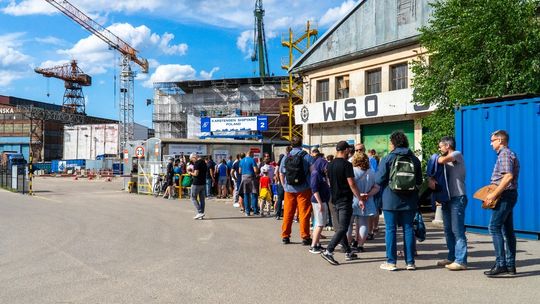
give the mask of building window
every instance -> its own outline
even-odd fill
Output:
[[[336,86],[335,99],[341,99],[348,98],[349,96],[349,75],[346,75],[342,76],[336,77]]]
[[[377,69],[375,70],[367,71],[366,74],[366,87],[365,92],[366,90],[366,95],[369,94],[373,94],[381,92],[381,69]]]
[[[323,80],[321,80],[317,81],[317,85],[316,90],[317,90],[316,99],[317,102],[330,100],[329,99],[329,80],[327,79]]]
[[[394,65],[390,67],[390,90],[395,90],[406,89],[408,86],[408,67],[407,63],[403,63],[403,64]]]

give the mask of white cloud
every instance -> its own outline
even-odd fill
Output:
[[[145,50],[154,49],[166,55],[183,55],[187,52],[188,46],[183,43],[175,45],[171,45],[171,41],[175,38],[173,34],[167,33],[160,35],[152,32],[147,26],[143,25],[135,27],[128,23],[117,23],[106,28],[125,41],[133,47],[142,52]],[[88,74],[93,75],[104,73],[109,69],[113,67],[115,63],[115,51],[109,49],[108,45],[95,35],[91,35],[80,40],[70,49],[59,50],[58,53],[78,60],[82,69]],[[150,63],[156,65],[156,61]],[[118,60],[119,55],[116,55]]]
[[[195,79],[196,75],[196,70],[190,65],[170,64],[158,66],[155,71],[150,77],[150,79],[144,82],[143,86],[151,88],[155,82],[173,82],[186,80],[191,79]]]
[[[92,12],[99,11],[106,12],[110,11],[125,12],[132,12],[148,10],[152,11],[159,7],[167,4],[167,1],[153,0],[124,0],[120,1],[98,0],[80,0],[74,5],[85,12]],[[43,0],[28,0],[18,1],[10,0],[9,4],[1,10],[6,14],[17,16],[40,14],[48,14],[57,13],[58,11],[55,7]]]
[[[218,67],[213,67],[210,72],[207,72],[203,70],[201,70],[200,74],[200,78],[204,80],[209,80],[213,78],[213,75],[214,73],[219,71],[221,69]]]
[[[8,6],[2,9],[3,13],[16,16],[28,15],[39,14],[52,14],[58,11],[51,5],[45,1],[39,0],[28,0],[22,1],[18,3],[16,1],[10,0]]]
[[[133,14],[138,13],[186,24],[193,23],[209,25],[221,28],[231,28],[244,30],[253,28],[254,17],[253,13],[255,1],[251,0],[156,0],[124,0],[120,1],[100,0],[78,0],[75,5],[90,16],[99,16],[116,12],[124,14]],[[303,0],[286,1],[268,0],[264,2],[266,30],[271,31],[276,30],[283,31],[290,27],[295,27],[303,24],[307,21],[325,15],[320,19],[322,25],[331,23],[354,5],[354,0],[327,0],[323,1]],[[18,1],[10,0],[8,5],[1,9],[5,14],[18,15],[50,14],[58,11],[53,6],[42,0],[26,0]]]
[[[56,60],[58,61],[51,60],[47,60],[43,62],[38,66],[41,68],[48,68],[63,65],[67,64],[70,62],[67,60]]]
[[[15,80],[23,78],[27,75],[33,73],[32,68],[31,69],[33,58],[30,56],[25,54],[21,51],[23,43],[21,38],[26,34],[18,32],[4,35],[0,35],[0,86],[3,87],[10,85]]]
[[[56,37],[50,36],[46,36],[48,37],[36,37],[35,40],[40,43],[54,45],[59,46],[63,46],[67,44],[68,43],[64,40]]]
[[[252,30],[246,30],[248,31],[243,31],[237,39],[236,46],[244,53],[251,53],[253,50],[253,41],[254,31]]]
[[[354,7],[355,3],[356,2],[352,0],[348,0],[344,2],[340,5],[340,6],[328,9],[325,14],[320,18],[319,24],[324,26],[326,25],[330,25],[334,23],[339,20],[345,15]]]

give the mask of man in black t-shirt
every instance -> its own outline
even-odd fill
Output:
[[[332,198],[332,202],[337,220],[334,224],[337,224],[336,232],[328,245],[326,250],[320,255],[326,260],[333,265],[340,265],[333,257],[333,252],[338,243],[341,243],[346,252],[346,260],[350,261],[358,258],[356,254],[352,252],[347,239],[346,234],[349,227],[353,211],[352,207],[354,195],[359,199],[361,208],[364,208],[359,191],[354,180],[354,174],[352,165],[347,159],[349,153],[352,148],[346,141],[340,141],[336,146],[336,157],[328,166],[327,174],[330,181]]]
[[[188,172],[193,178],[191,189],[191,199],[193,204],[197,210],[197,214],[193,219],[203,219],[205,215],[204,213],[205,209],[205,192],[206,183],[207,167],[206,162],[198,155],[193,152],[190,156],[190,160],[194,162],[193,170]]]

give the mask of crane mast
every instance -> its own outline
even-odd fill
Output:
[[[263,5],[262,0],[256,0],[254,14],[255,18],[254,31],[254,51],[251,58],[252,62],[258,61],[259,65],[259,76],[262,78],[270,75],[266,43],[264,25],[264,18],[265,10],[263,9]]]
[[[148,61],[138,56],[137,52],[134,48],[117,36],[85,14],[66,0],[44,0],[56,8],[68,17],[76,22],[88,31],[96,36],[106,43],[112,48],[118,51],[122,54],[120,77],[120,103],[119,112],[121,126],[120,135],[120,143],[122,148],[128,141],[133,139],[134,127],[134,79],[135,73],[131,68],[131,62],[135,63],[141,67],[141,73],[148,73]]]
[[[83,72],[78,66],[76,61],[72,60],[70,63],[58,66],[47,68],[36,68],[34,71],[45,76],[64,80],[65,84],[65,91],[63,99],[63,106],[62,111],[72,113],[85,114],[85,102],[82,90],[82,86],[91,86],[91,77]]]

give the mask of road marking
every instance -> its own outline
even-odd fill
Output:
[[[54,202],[58,203],[62,203],[62,201],[57,200],[41,196],[34,195],[34,197],[40,199]]]

